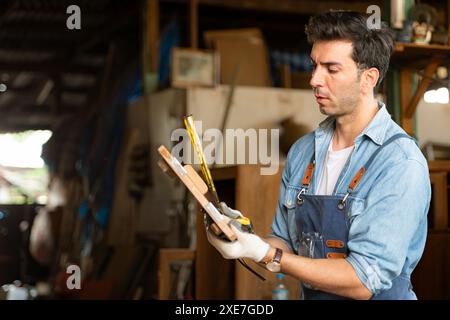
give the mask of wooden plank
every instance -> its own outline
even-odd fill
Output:
[[[263,36],[260,29],[256,28],[238,28],[240,29],[210,30],[204,32],[204,37],[207,48],[214,49],[214,40],[221,38],[237,37],[237,36],[245,38],[262,38]]]
[[[227,58],[220,59],[220,83],[224,84],[250,86],[259,86],[268,87],[272,85],[269,74],[268,57],[268,50],[260,30],[253,28],[240,30],[217,30],[205,32],[205,42],[210,46],[217,51],[220,56]]]
[[[434,208],[433,217],[433,226],[428,226],[431,228],[437,230],[447,230],[449,227],[448,221],[449,217],[448,205],[447,182],[447,172],[430,172],[430,178],[433,188],[433,192],[432,196],[433,200],[433,210]]]
[[[181,261],[185,260],[194,262],[195,256],[195,250],[182,248],[171,248],[169,249],[160,249],[159,254],[158,284],[158,296],[160,300],[167,300],[170,298],[171,288],[171,272],[170,267],[173,262],[177,261]]]

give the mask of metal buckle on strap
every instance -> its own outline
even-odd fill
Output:
[[[338,205],[338,209],[343,210],[345,207],[346,201],[348,197],[350,194],[351,193],[347,192],[343,199],[340,201],[339,201]]]
[[[297,197],[297,202],[300,206],[301,205],[305,202],[304,201],[303,197],[301,197],[302,194],[306,194],[306,189],[304,188],[302,188],[298,194]]]

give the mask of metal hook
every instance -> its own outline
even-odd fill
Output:
[[[351,194],[347,192],[343,199],[340,201],[339,201],[338,205],[338,209],[343,210],[345,207],[346,201],[348,197]]]
[[[303,197],[300,196],[303,194],[305,194],[305,190],[304,188],[298,193],[297,198],[297,202],[300,206],[301,205],[305,202],[304,201]]]

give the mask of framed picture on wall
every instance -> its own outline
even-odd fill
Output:
[[[218,54],[213,51],[205,50],[199,50],[187,48],[172,48],[172,58],[171,81],[172,87],[179,88],[198,86],[212,87],[218,84],[218,71],[219,61]]]

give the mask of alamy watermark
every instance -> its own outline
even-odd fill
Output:
[[[66,13],[71,15],[66,19],[66,25],[69,30],[81,30],[81,8],[77,5],[69,5],[66,9]],[[366,13],[371,15],[367,18],[366,24],[368,29],[381,29],[381,8],[377,5],[371,5],[367,7]]]
[[[73,29],[80,30],[81,28],[81,10],[79,6],[77,5],[71,5],[67,7],[66,12],[66,13],[71,15],[66,19],[66,25],[69,30],[75,30]]]
[[[377,29],[377,30],[381,29],[381,10],[379,6],[377,5],[370,5],[369,7],[368,5],[366,12],[367,14],[371,14],[368,18],[366,22],[366,25],[368,29]]]
[[[273,175],[278,172],[279,164],[279,129],[257,129],[251,128],[246,130],[242,129],[225,129],[225,137],[219,129],[213,128],[206,129],[203,133],[202,121],[195,121],[195,126],[198,134],[202,141],[206,164],[210,165],[214,163],[219,165],[224,164],[228,165],[245,164],[261,164],[260,171],[261,175]],[[187,164],[199,164],[200,162],[192,148],[187,130],[179,128],[173,131],[171,135],[171,141],[178,142],[171,150],[172,155]]]
[[[66,281],[66,287],[70,290],[77,289],[81,289],[81,271],[79,266],[77,265],[69,265],[66,269],[66,273],[69,274]]]

